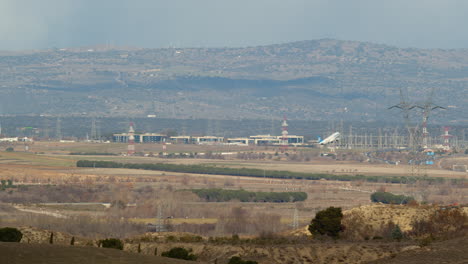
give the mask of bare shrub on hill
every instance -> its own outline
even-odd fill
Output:
[[[216,233],[224,235],[227,234],[253,234],[272,233],[279,232],[285,229],[285,225],[281,224],[281,216],[274,214],[263,213],[253,214],[246,210],[240,207],[233,207],[230,212],[220,217],[216,225]]]
[[[15,217],[12,224],[19,226],[32,226],[37,228],[69,233],[78,236],[82,236],[95,238],[102,237],[116,237],[121,238],[142,233],[147,229],[145,225],[133,223],[120,219],[116,219],[113,217],[109,217],[97,218],[80,215],[72,216],[65,218],[58,218],[46,215],[30,214],[22,214]]]
[[[427,219],[412,222],[412,229],[409,233],[410,236],[418,237],[429,236],[439,238],[446,238],[466,235],[468,232],[468,215],[460,208],[441,208],[435,212]]]
[[[357,212],[353,212],[344,216],[342,220],[342,225],[345,227],[342,233],[342,237],[346,239],[354,241],[367,240],[375,235],[375,232],[372,225],[368,224],[365,217],[362,213]]]

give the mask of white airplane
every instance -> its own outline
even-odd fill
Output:
[[[326,138],[322,140],[319,136],[318,141],[318,142],[320,145],[324,145],[335,142],[339,141],[340,139],[341,134],[338,132],[336,132]]]

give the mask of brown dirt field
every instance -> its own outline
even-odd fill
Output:
[[[101,143],[79,142],[69,142],[65,143],[59,142],[44,142],[38,141],[30,145],[30,152],[44,152],[48,154],[55,153],[66,154],[72,152],[92,152],[125,153],[127,152],[127,144],[121,143]],[[249,151],[260,150],[264,151],[266,147],[246,146],[211,145],[178,144],[166,144],[166,152],[170,153],[175,152],[197,152],[199,153],[209,151],[217,152],[220,151],[224,152]],[[162,144],[136,144],[136,151],[141,152],[150,153],[148,152],[158,153],[163,151]],[[18,150],[20,146],[18,145]]]
[[[298,172],[313,173],[347,174],[352,175],[359,174],[373,176],[384,176],[388,175],[397,176],[408,175],[411,169],[409,165],[403,165],[373,164],[365,162],[335,161],[326,159],[318,161],[305,162],[271,161],[251,161],[231,159],[229,160],[203,159],[164,159],[153,157],[134,157],[112,156],[68,156],[67,158],[76,160],[80,159],[105,160],[120,162],[143,163],[160,163],[183,164],[200,164],[221,166],[237,168],[255,168],[269,170],[282,170]],[[424,173],[431,177],[460,178],[468,178],[468,173],[454,171],[442,169],[435,167],[429,167],[424,169]]]
[[[407,165],[372,164],[366,162],[348,161],[337,161],[327,158],[315,158],[309,162],[295,162],[266,160],[254,161],[239,160],[235,159],[236,155],[226,156],[227,160],[203,159],[163,159],[152,157],[99,156],[66,155],[71,152],[95,152],[126,153],[126,144],[114,143],[98,143],[76,142],[71,143],[49,142],[34,142],[31,146],[29,153],[22,152],[6,153],[0,153],[0,163],[12,163],[30,165],[73,166],[78,159],[108,160],[122,162],[150,163],[159,162],[164,162],[182,164],[202,164],[232,167],[247,167],[271,170],[286,170],[299,172],[320,173],[345,174],[382,175],[408,175],[411,168]],[[174,144],[168,146],[168,152],[196,152],[200,153],[209,151],[220,152],[230,152],[235,153],[239,151],[256,152],[274,152],[274,147],[243,146]],[[468,173],[440,169],[436,166],[423,169],[428,176],[435,177],[464,178],[468,177]],[[158,153],[162,150],[162,144],[141,144],[136,146],[142,149],[138,151]],[[455,162],[467,163],[467,157],[444,158],[443,165]],[[307,149],[303,151],[314,152],[321,151],[317,149]],[[46,153],[43,155],[34,155],[33,153]]]
[[[138,254],[114,249],[110,249],[82,246],[72,246],[41,244],[34,244],[14,243],[0,242],[0,263],[11,264],[33,264],[37,263],[60,264],[80,264],[84,263],[93,264],[113,264],[120,263],[131,264],[133,263],[138,264],[142,263],[163,264],[194,263],[192,262],[172,259],[162,257]]]

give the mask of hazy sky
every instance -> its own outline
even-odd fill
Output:
[[[468,48],[468,0],[288,0],[105,0],[0,0],[0,50],[57,48],[106,44],[154,48],[171,46],[186,47],[248,46],[324,38],[368,41],[406,47],[439,48]]]

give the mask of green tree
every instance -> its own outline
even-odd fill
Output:
[[[380,192],[376,192],[372,193],[370,197],[372,202],[380,202],[386,204],[406,204],[415,199],[411,196],[397,195],[388,192],[384,192],[378,191]]]
[[[9,227],[4,227],[6,228],[0,228],[0,241],[3,242],[20,242],[22,238],[23,235],[22,234],[18,229]]]
[[[232,256],[228,263],[229,264],[258,264],[258,262],[249,260],[242,260],[241,257],[235,256],[233,258]]]
[[[75,241],[74,235],[71,239],[70,244],[70,245],[74,245]]]
[[[399,241],[403,238],[403,234],[400,227],[398,226],[400,225],[396,225],[394,229],[392,231],[391,235],[393,239]]]
[[[190,260],[194,261],[198,258],[195,255],[190,253],[192,251],[179,247],[175,247],[166,252],[162,252],[161,256],[171,258],[181,259],[186,260]]]
[[[120,239],[112,238],[108,238],[110,239],[105,239],[100,241],[102,247],[107,248],[112,248],[116,249],[123,250],[123,243]]]
[[[50,235],[49,239],[49,243],[52,244],[53,244],[53,240],[54,236],[53,231]]]
[[[343,230],[343,226],[341,225],[341,221],[343,217],[341,208],[337,207],[330,207],[326,209],[318,212],[315,217],[311,222],[308,228],[312,235],[326,235],[335,238],[339,238],[339,233]]]
[[[8,152],[14,152],[14,148],[12,147],[8,147],[8,149],[7,147],[5,151]]]

